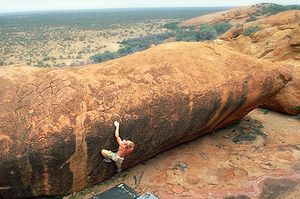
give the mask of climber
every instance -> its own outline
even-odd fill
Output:
[[[104,161],[107,162],[111,162],[111,160],[113,160],[117,166],[118,172],[120,172],[122,163],[125,157],[126,156],[133,152],[134,148],[134,144],[132,141],[126,140],[122,140],[119,135],[119,122],[115,121],[114,124],[116,128],[115,131],[115,137],[119,145],[119,148],[117,152],[115,154],[114,152],[103,149],[101,150],[101,154],[105,157]]]

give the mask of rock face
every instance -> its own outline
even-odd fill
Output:
[[[220,37],[230,41],[230,47],[237,51],[259,58],[266,59],[270,61],[277,62],[281,65],[284,65],[293,70],[293,80],[275,97],[270,99],[266,105],[266,107],[272,110],[293,115],[296,115],[300,113],[300,58],[300,28],[299,24],[300,16],[300,10],[291,10],[275,15],[260,19],[256,21],[244,24],[239,30],[233,28],[222,36]],[[263,29],[249,36],[242,35],[242,31],[252,26],[259,26]]]
[[[81,193],[77,193],[66,197],[65,199],[85,199],[96,195],[108,189],[121,183],[125,183],[139,193],[152,192],[160,199],[179,198],[205,199],[203,198],[234,199],[300,199],[300,150],[299,145],[300,135],[299,120],[293,117],[272,112],[264,113],[258,108],[245,116],[241,121],[210,134],[203,136],[188,143],[181,145],[163,153],[129,170],[120,176],[115,177]]]
[[[293,71],[293,77],[292,81],[289,82],[285,88],[280,91],[277,95],[272,98],[269,99],[263,107],[273,110],[278,112],[285,113],[292,115],[296,115],[300,114],[300,65],[298,60],[297,63],[290,61],[284,61],[278,63],[282,65],[283,66],[285,66]]]
[[[100,64],[80,68],[42,69],[25,67],[0,69],[0,194],[1,198],[20,198],[45,195],[64,194],[78,191],[104,180],[116,173],[116,165],[104,163],[99,151],[103,148],[111,150],[118,148],[113,133],[113,120],[121,120],[121,137],[129,139],[136,143],[136,151],[125,159],[123,168],[128,168],[162,151],[236,121],[277,93],[291,78],[290,71],[270,62],[249,57],[216,45],[205,43],[171,43],[153,47],[146,51],[136,53],[130,56]]]
[[[256,12],[257,8],[258,7],[254,5],[252,6],[248,6],[237,8],[232,9],[218,12],[193,18],[182,22],[179,26],[187,26],[185,27],[192,26],[199,26],[206,23],[209,24],[222,23],[220,22],[229,21],[233,24],[240,24],[245,23],[246,19],[251,16]]]
[[[270,10],[275,9],[271,7],[277,4],[267,3],[260,3],[254,5],[235,8],[219,12],[217,12],[197,17],[183,21],[180,25],[181,26],[186,27],[191,26],[195,26],[197,27],[203,24],[213,24],[225,22],[229,22],[233,25],[240,25],[244,24],[252,18],[260,20],[263,19],[271,13],[269,12],[262,14],[262,10]],[[288,15],[286,19],[282,18],[282,20],[278,23],[289,22],[293,17],[289,15]]]
[[[289,10],[287,11],[281,12],[277,14],[261,18],[252,22],[250,22],[246,23],[247,26],[260,25],[273,26],[271,27],[277,26],[289,24],[294,23],[299,23],[300,19],[300,10]]]

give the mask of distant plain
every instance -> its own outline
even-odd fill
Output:
[[[123,40],[157,34],[168,33],[168,29],[163,28],[163,24],[173,22],[177,22],[194,17],[222,10],[229,9],[222,7],[217,8],[145,8],[123,9],[84,10],[62,11],[16,13],[0,14],[0,66],[7,66],[26,65],[42,67],[57,66],[55,67],[84,65],[91,62],[90,57],[98,53],[109,51],[113,52],[119,49]]]

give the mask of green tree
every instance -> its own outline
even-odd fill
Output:
[[[197,41],[207,40],[211,40],[216,38],[218,35],[216,30],[211,26],[207,24],[205,24],[200,27],[200,30],[197,35]]]
[[[179,41],[198,41],[198,32],[196,31],[191,30],[189,31],[177,31],[176,36],[176,40]]]
[[[167,29],[174,30],[178,29],[178,22],[172,22],[170,23],[164,24],[162,27]]]
[[[224,22],[222,23],[218,23],[213,25],[213,27],[216,31],[218,35],[221,35],[228,31],[232,26],[233,25],[228,22]]]
[[[246,19],[246,22],[249,22],[257,20],[258,19],[254,16],[250,16],[250,17]]]
[[[49,61],[51,58],[49,56],[45,56],[42,60],[43,61]]]
[[[262,28],[258,26],[252,26],[248,28],[243,32],[243,35],[248,36],[252,35],[252,34],[261,30]]]
[[[91,56],[90,59],[97,63],[103,62],[109,60],[115,59],[119,57],[118,53],[114,52],[105,51],[104,53],[101,53]]]
[[[38,67],[44,67],[44,65],[43,61],[38,61],[37,64]]]

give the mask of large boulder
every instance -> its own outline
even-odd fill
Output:
[[[279,62],[279,64],[288,68],[291,69],[292,73],[292,81],[291,81],[275,96],[267,100],[263,107],[272,110],[282,113],[293,115],[297,115],[300,114],[300,65],[299,61],[291,60],[287,60],[285,61]]]
[[[295,41],[300,33],[300,26],[291,25],[287,27],[271,27],[265,28],[249,36],[240,35],[233,40],[229,40],[230,42],[230,47],[240,52],[253,56],[257,58],[261,58],[266,59],[270,61],[283,61],[287,59],[295,59],[295,57],[299,56],[297,51],[297,47],[299,40]]]
[[[221,39],[226,40],[230,40],[242,35],[244,31],[252,27],[259,27],[264,30],[259,31],[259,35],[253,33],[253,37],[250,35],[256,42],[261,42],[265,41],[267,43],[271,42],[277,38],[284,39],[280,36],[291,34],[292,30],[299,28],[300,10],[290,10],[282,12],[277,14],[268,16],[262,17],[254,21],[249,22],[245,22],[234,26],[222,35],[220,37]],[[275,42],[279,42],[276,39]],[[234,24],[232,21],[229,22]]]
[[[99,151],[103,148],[112,150],[117,148],[114,133],[113,120],[121,121],[121,137],[129,139],[136,143],[136,151],[126,158],[123,167],[125,169],[178,144],[225,126],[239,119],[281,90],[291,77],[290,71],[266,60],[259,60],[210,43],[170,43],[153,47],[148,50],[105,63],[78,68],[51,68],[43,69],[28,67],[7,67],[0,70],[0,198],[21,198],[34,196],[64,194],[78,191],[104,180],[116,173],[116,165],[104,163]]]
[[[247,54],[257,58],[265,59],[270,61],[277,62],[281,65],[286,66],[293,70],[293,79],[276,97],[270,98],[265,106],[267,108],[275,111],[292,115],[296,115],[300,114],[300,61],[300,28],[299,24],[300,14],[300,10],[290,10],[292,11],[287,11],[252,22],[244,24],[242,28],[237,31],[243,32],[246,26],[247,27],[259,25],[263,29],[257,32],[256,32],[249,36],[240,35],[234,38],[229,30],[222,38],[226,37],[229,41],[229,47],[239,52]]]
[[[218,39],[226,40],[230,40],[235,38],[241,35],[243,31],[243,29],[237,26],[234,26],[232,27],[222,35],[218,37],[220,38]]]

